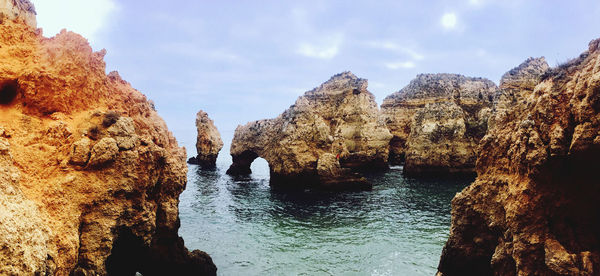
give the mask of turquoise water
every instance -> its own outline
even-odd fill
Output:
[[[373,191],[337,193],[313,192],[307,191],[294,194],[286,194],[271,191],[268,184],[268,164],[260,158],[252,164],[253,174],[248,177],[235,179],[225,174],[229,161],[227,156],[221,156],[216,171],[203,171],[194,165],[189,165],[188,186],[180,198],[181,234],[189,249],[200,249],[210,254],[218,268],[218,275],[434,275],[442,248],[448,236],[450,223],[450,203],[453,196],[468,184],[469,180],[444,181],[407,179],[402,176],[400,166],[385,173],[368,175],[374,186]]]

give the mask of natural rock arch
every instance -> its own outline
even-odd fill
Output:
[[[358,78],[349,71],[334,76],[320,86],[307,92],[297,99],[296,103],[276,118],[272,119],[255,121],[236,128],[230,151],[233,162],[227,174],[249,174],[252,161],[258,157],[264,158],[269,164],[271,186],[279,187],[298,188],[315,185],[335,189],[363,189],[368,186],[366,180],[346,170],[381,169],[387,168],[388,146],[391,135],[380,118],[377,104],[373,95],[367,89],[367,80]],[[319,163],[321,168],[329,168],[318,171]]]

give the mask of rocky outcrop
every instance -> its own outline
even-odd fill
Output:
[[[479,140],[484,136],[487,130],[487,121],[492,113],[493,101],[496,96],[497,88],[493,82],[483,78],[472,78],[454,74],[421,74],[401,90],[385,98],[381,107],[381,112],[386,124],[393,136],[390,143],[390,164],[404,164],[404,173],[414,175],[460,173],[473,173],[476,159]]]
[[[529,96],[539,82],[543,74],[549,70],[549,67],[544,57],[538,58],[529,58],[518,66],[512,69],[503,75],[500,81],[500,92],[494,102],[494,115],[490,117],[488,124],[489,128],[492,128],[495,124],[496,120],[503,121],[508,112],[515,104],[523,102],[527,99],[524,99]]]
[[[188,252],[179,236],[178,199],[186,184],[185,150],[180,148],[164,122],[152,108],[146,97],[122,80],[116,72],[105,74],[104,51],[94,52],[83,37],[71,32],[63,32],[52,38],[46,38],[19,19],[4,20],[0,27],[0,162],[0,275],[79,275],[132,274],[138,271],[145,275],[190,274],[215,274],[216,269],[209,256],[199,251]]]
[[[302,188],[312,184],[320,184],[321,188],[333,187],[346,189],[370,187],[365,180],[342,169],[375,169],[387,167],[388,145],[391,135],[378,115],[378,108],[373,95],[367,89],[367,80],[360,79],[348,71],[334,76],[319,87],[305,93],[287,110],[275,119],[261,120],[249,123],[244,126],[238,126],[235,132],[230,151],[234,161],[228,171],[229,174],[250,174],[250,165],[255,158],[262,157],[269,163],[271,175],[271,185],[275,187]],[[317,170],[319,162],[322,167],[337,168],[341,170]],[[327,181],[332,185],[322,185]],[[325,174],[318,174],[327,171]]]
[[[0,24],[5,20],[22,20],[26,24],[31,27],[35,29],[37,26],[35,6],[30,1],[26,0],[0,0]]]
[[[197,138],[196,146],[197,152],[197,156],[189,159],[187,163],[193,164],[197,164],[206,169],[214,168],[216,165],[216,161],[219,151],[222,149],[223,145],[220,134],[214,124],[213,120],[211,120],[206,112],[200,110],[197,114],[196,118]]]
[[[512,90],[518,98],[501,116],[496,116],[495,124],[481,142],[481,148],[477,163],[478,176],[475,182],[455,196],[452,202],[452,224],[449,238],[444,248],[438,270],[441,275],[599,275],[600,271],[600,203],[597,199],[600,195],[600,183],[597,178],[600,167],[600,40],[594,40],[589,45],[589,50],[576,59],[546,71],[544,62],[530,60],[503,77],[503,88]],[[536,70],[527,72],[531,66]]]

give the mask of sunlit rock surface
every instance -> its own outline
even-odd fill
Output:
[[[144,95],[134,89],[115,72],[105,75],[104,51],[93,52],[86,39],[77,34],[64,31],[52,38],[45,38],[30,25],[31,5],[26,1],[13,1],[13,7],[19,7],[23,17],[4,17],[0,26],[0,143],[0,275],[119,275],[140,272],[147,275],[215,274],[216,268],[207,254],[199,251],[188,252],[179,236],[178,199],[186,184],[185,150],[181,148]],[[3,7],[12,1],[3,1]]]

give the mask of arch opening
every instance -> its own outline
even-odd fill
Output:
[[[238,155],[232,155],[232,160],[233,162],[229,168],[226,173],[230,175],[248,175],[252,173],[251,166],[252,162],[257,158],[258,158],[258,154],[253,151],[247,150]]]

